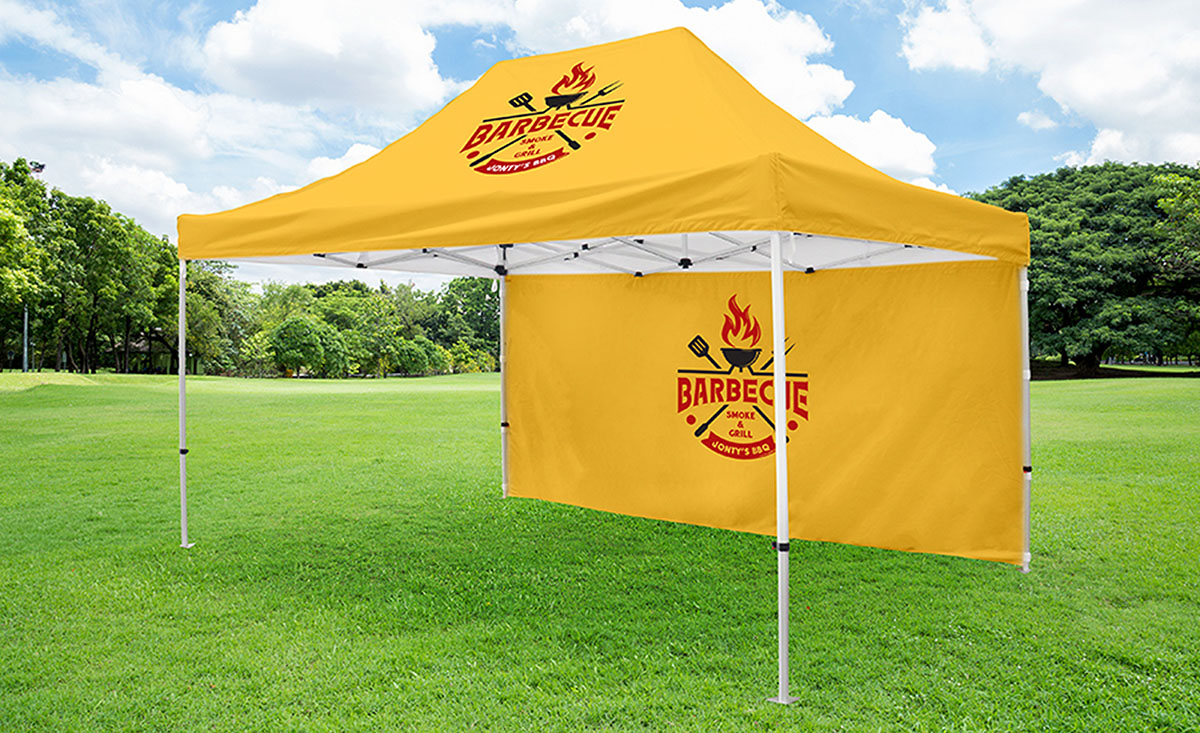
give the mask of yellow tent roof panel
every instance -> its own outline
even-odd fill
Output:
[[[183,259],[218,259],[572,240],[603,237],[726,231],[793,231],[822,236],[917,245],[1025,264],[1029,257],[1027,218],[962,198],[896,181],[848,155],[771,102],[687,30],[679,28],[598,46],[501,62],[421,126],[361,164],[300,189],[225,212],[179,216],[179,253]]]

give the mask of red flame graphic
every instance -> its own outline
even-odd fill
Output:
[[[552,87],[552,93],[556,95],[562,94],[564,91],[577,92],[583,92],[593,85],[596,80],[595,75],[591,73],[595,66],[590,67],[585,70],[580,63],[572,67],[570,76],[564,75],[561,80]]]
[[[734,294],[730,297],[728,304],[730,312],[735,317],[731,319],[729,315],[725,315],[725,320],[721,338],[731,347],[739,346],[733,343],[731,337],[741,342],[744,347],[753,347],[760,341],[761,331],[758,320],[749,315],[749,307],[739,308]]]

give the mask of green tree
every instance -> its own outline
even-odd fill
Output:
[[[262,294],[258,301],[256,310],[253,316],[254,328],[269,331],[292,316],[310,314],[314,313],[314,297],[311,289],[303,285],[287,285],[271,282],[264,284]]]
[[[383,296],[358,281],[347,281],[310,286],[315,297],[314,309],[323,322],[335,330],[340,341],[339,347],[344,355],[344,373],[355,372],[363,373],[378,365],[369,350],[368,329],[365,322],[374,305],[373,301],[381,301]]]
[[[20,159],[10,166],[0,162],[0,368],[4,368],[10,333],[17,338],[13,343],[19,344],[26,306],[30,309],[35,343],[42,341],[37,331],[43,320],[41,304],[53,291],[47,280],[48,253],[45,248],[41,224],[48,210],[44,185],[33,177],[25,161]]]
[[[234,372],[238,361],[237,354],[241,344],[251,333],[251,305],[253,301],[248,284],[231,278],[232,266],[221,261],[194,261],[187,264],[188,353],[197,358],[203,371],[227,374]]]
[[[420,375],[426,372],[428,365],[427,358],[424,350],[411,340],[401,339],[396,350],[395,367],[400,373],[408,375]]]
[[[8,196],[4,188],[0,186],[0,353],[5,352],[5,329],[2,325],[24,318],[25,307],[37,302],[44,288],[42,273],[44,269],[44,253],[27,231],[22,217],[18,212],[19,204]],[[0,356],[0,369],[4,368],[4,359]]]
[[[4,189],[0,187],[0,307],[19,308],[38,294],[43,285],[41,279],[44,253],[39,250],[26,228],[16,202],[9,197]]]
[[[1165,173],[1156,177],[1155,181],[1162,189],[1165,194],[1156,202],[1166,216],[1166,227],[1169,235],[1174,237],[1178,244],[1191,250],[1200,249],[1200,177],[1175,173]]]
[[[149,357],[156,344],[162,346],[172,371],[176,368],[178,262],[174,247],[164,238],[152,235],[130,218],[113,211],[104,202],[48,189],[20,158],[11,165],[0,163],[0,224],[5,240],[0,257],[4,294],[0,296],[0,350],[5,340],[5,331],[14,321],[10,294],[19,284],[31,306],[31,337],[57,365],[60,353],[71,370],[91,371],[104,366],[131,372],[137,363],[145,370],[162,369]],[[229,276],[230,266],[210,263],[189,263],[189,352],[207,369],[228,372],[235,369],[240,341],[256,330],[248,324],[247,313],[255,301],[248,287]],[[20,242],[27,251],[18,253],[13,241]]]
[[[177,368],[178,264],[175,247],[100,201],[48,188],[20,158],[10,165],[0,162],[0,352],[9,352],[26,302],[31,306],[31,335],[43,355],[74,370],[158,371]],[[187,267],[188,348],[190,363],[207,372],[259,376],[276,367],[326,376],[343,376],[350,372],[425,374],[494,369],[498,342],[498,294],[492,279],[456,278],[438,293],[419,292],[410,285],[371,287],[357,280],[311,285],[267,284],[259,295],[233,277],[233,267],[219,262],[191,262]]]
[[[452,358],[449,351],[426,337],[420,335],[412,341],[420,347],[425,354],[427,366],[425,372],[427,374],[444,374],[452,370]]]
[[[280,368],[290,370],[298,377],[302,368],[314,369],[322,364],[324,356],[322,340],[317,321],[305,315],[291,315],[270,331],[270,343],[275,362]]]
[[[498,356],[499,334],[499,293],[494,280],[488,278],[460,277],[449,282],[437,296],[436,306],[428,315],[423,325],[431,338],[436,342],[451,348],[460,341],[467,343],[473,350],[483,350]]]
[[[101,327],[108,339],[114,366],[118,372],[129,372],[133,334],[153,326],[154,311],[152,282],[156,261],[153,256],[155,249],[168,246],[144,230],[131,219],[118,215],[118,220],[124,233],[126,250],[120,264],[120,272],[112,292],[111,309],[104,314],[101,320]]]
[[[1160,225],[1171,245],[1163,263],[1166,274],[1182,297],[1179,310],[1190,310],[1185,328],[1175,329],[1176,339],[1167,348],[1168,356],[1183,356],[1192,361],[1200,354],[1200,293],[1200,177],[1166,173],[1155,178],[1165,193],[1157,202],[1167,219]]]
[[[268,332],[259,331],[252,334],[243,340],[237,353],[237,360],[235,364],[235,373],[242,376],[251,377],[263,377],[272,376],[277,372],[275,359]]]
[[[346,376],[349,371],[349,356],[343,339],[336,329],[324,322],[318,321],[314,325],[316,334],[320,344],[321,356],[319,362],[312,367],[317,376],[325,378],[337,378]]]
[[[407,284],[398,285],[390,289],[382,282],[379,291],[390,303],[399,325],[399,333],[406,338],[414,338],[418,336],[430,336],[429,327],[435,319],[440,307],[437,294],[420,291]]]
[[[116,310],[121,297],[123,275],[133,269],[135,254],[130,237],[121,220],[106,203],[85,197],[73,197],[54,190],[51,195],[54,207],[60,214],[65,227],[63,235],[55,238],[50,251],[51,260],[56,264],[55,276],[60,288],[61,305],[60,320],[70,364],[75,371],[95,373],[100,361],[99,336]]]
[[[496,358],[485,350],[472,348],[470,344],[465,341],[459,341],[448,351],[450,352],[454,373],[482,372],[495,371],[496,367]]]
[[[1166,217],[1158,202],[1165,190],[1155,177],[1173,173],[1193,181],[1199,175],[1195,169],[1171,164],[1154,166],[1110,164],[1064,169],[1030,178],[1016,177],[973,198],[1029,215],[1031,231],[1030,324],[1034,353],[1058,354],[1063,362],[1072,359],[1082,371],[1094,371],[1108,352],[1160,354],[1187,332],[1189,321],[1194,319],[1195,303],[1188,298],[1188,279],[1177,277],[1169,265],[1176,247],[1160,226]]]
[[[1168,173],[1156,177],[1155,181],[1165,193],[1156,203],[1166,216],[1160,226],[1169,244],[1162,263],[1166,277],[1174,281],[1175,288],[1194,300],[1200,300],[1200,175],[1187,176],[1176,173]]]

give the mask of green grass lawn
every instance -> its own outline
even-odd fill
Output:
[[[1200,385],[1189,379],[1138,379],[1034,384],[1035,484],[1032,574],[985,562],[811,543],[792,545],[792,675],[797,704],[785,708],[764,702],[775,686],[775,559],[766,538],[499,497],[497,381],[494,375],[341,382],[199,378],[190,381],[192,550],[179,549],[175,390],[172,378],[104,376],[42,380],[0,373],[0,730],[561,729],[598,728],[933,730],[1200,730]]]

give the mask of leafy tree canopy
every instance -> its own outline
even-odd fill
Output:
[[[7,366],[21,339],[23,310],[28,305],[34,369],[45,366],[91,372],[103,367],[124,371],[175,371],[177,350],[178,262],[174,246],[98,200],[49,188],[24,159],[0,164],[0,368]],[[265,284],[259,293],[233,276],[234,266],[220,262],[187,263],[188,350],[191,367],[217,373],[262,376],[284,368],[332,378],[349,374],[438,374],[459,368],[448,349],[460,341],[466,344],[477,368],[484,368],[498,351],[498,300],[491,280],[467,278],[454,279],[439,293],[422,292],[406,285],[374,287],[356,280],[313,285]]]
[[[1162,353],[1178,348],[1196,326],[1199,313],[1195,297],[1196,277],[1180,264],[1186,260],[1179,238],[1170,236],[1164,227],[1169,215],[1158,203],[1172,192],[1161,176],[1174,176],[1173,180],[1194,183],[1200,176],[1196,169],[1180,165],[1131,165],[1109,163],[1078,168],[1064,167],[1052,173],[1029,177],[1015,177],[973,198],[1030,216],[1032,259],[1030,267],[1030,324],[1034,353],[1057,354],[1065,361],[1070,357],[1083,370],[1095,369],[1106,354]]]
[[[302,368],[314,369],[320,365],[324,357],[324,350],[317,322],[311,318],[303,315],[295,315],[287,318],[271,330],[270,339],[271,348],[277,365],[282,369],[291,370],[297,377]]]
[[[1155,181],[1166,194],[1158,200],[1158,205],[1167,218],[1161,227],[1174,245],[1169,251],[1166,269],[1173,276],[1188,281],[1194,286],[1200,279],[1200,177],[1183,175],[1176,173],[1166,173],[1156,177]],[[1191,295],[1198,295],[1193,288]]]

